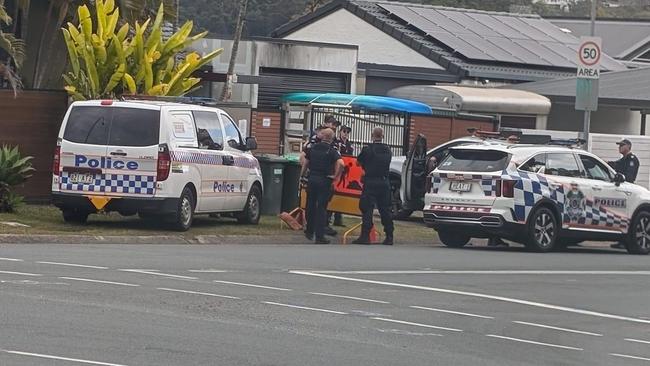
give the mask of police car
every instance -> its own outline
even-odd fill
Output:
[[[250,152],[258,146],[254,138],[243,139],[237,126],[231,117],[221,109],[196,105],[155,101],[122,101],[104,100],[72,103],[65,116],[58,137],[53,167],[52,192],[54,204],[61,209],[65,221],[83,223],[91,213],[115,211],[123,215],[135,215],[168,219],[177,230],[189,230],[195,214],[230,213],[242,223],[258,224],[260,216],[260,206],[263,190],[262,178],[258,161]]]
[[[624,176],[617,173],[598,157],[585,151],[564,146],[490,143],[451,148],[448,155],[429,176],[425,197],[424,222],[436,230],[442,243],[451,247],[463,247],[472,237],[480,238],[500,237],[522,243],[531,250],[545,252],[586,240],[621,241],[632,254],[647,254],[650,250],[650,191],[640,186],[625,182]]]

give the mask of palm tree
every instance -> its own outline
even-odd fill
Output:
[[[7,60],[0,60],[0,82],[4,79],[7,81],[13,90],[15,96],[17,89],[21,88],[21,81],[16,72],[22,65],[25,55],[25,46],[23,41],[17,38],[11,33],[4,33],[0,27],[0,50],[8,55]],[[0,0],[0,26],[9,26],[13,20],[11,18],[7,13],[6,9],[4,5],[4,0]]]

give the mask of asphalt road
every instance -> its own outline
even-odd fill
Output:
[[[343,365],[650,365],[650,257],[627,255],[617,251],[579,248],[565,253],[533,254],[518,249],[492,250],[478,247],[455,250],[438,247],[278,245],[1,245],[0,250],[0,365]]]

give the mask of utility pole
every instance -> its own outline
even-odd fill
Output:
[[[230,101],[232,95],[232,91],[234,80],[234,72],[238,49],[244,25],[247,8],[248,0],[240,0],[240,4],[239,11],[231,54],[225,84],[219,101]]]

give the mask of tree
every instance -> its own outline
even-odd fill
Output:
[[[66,84],[65,88],[75,100],[114,98],[126,94],[140,94],[162,96],[177,96],[189,93],[201,80],[191,76],[193,72],[209,62],[224,50],[218,49],[202,57],[194,52],[187,54],[183,60],[178,63],[176,59],[180,52],[196,41],[204,37],[207,31],[190,37],[194,23],[188,21],[167,40],[163,40],[162,31],[164,8],[161,4],[151,27],[151,17],[141,24],[136,20],[134,29],[127,23],[116,29],[121,12],[115,5],[113,0],[95,0],[95,23],[92,19],[90,10],[86,5],[78,6],[79,25],[68,23],[67,28],[63,28],[63,35],[67,49],[71,70],[63,76]]]
[[[25,55],[24,42],[11,33],[7,33],[3,32],[1,26],[4,25],[9,26],[13,19],[8,15],[5,7],[4,6],[4,0],[0,0],[0,50],[7,54],[8,56],[7,60],[0,60],[0,82],[5,78],[15,93],[20,88],[21,84],[19,76],[13,68],[19,69],[22,65]]]
[[[235,64],[238,52],[239,45],[242,34],[248,2],[248,0],[240,0],[240,5],[238,17],[232,49],[227,72],[227,79],[221,94],[220,101],[227,101],[231,100]]]

